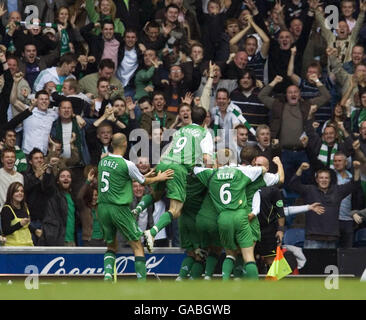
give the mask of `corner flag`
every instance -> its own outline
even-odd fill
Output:
[[[292,270],[288,263],[284,257],[280,246],[277,246],[275,259],[272,264],[267,274],[266,279],[267,280],[272,280],[276,281],[281,279],[292,272]]]

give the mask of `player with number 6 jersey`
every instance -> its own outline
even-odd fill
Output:
[[[218,169],[211,169],[195,167],[194,172],[200,181],[208,188],[210,196],[215,207],[219,213],[218,222],[220,241],[225,250],[227,255],[223,265],[223,280],[229,280],[235,260],[235,251],[237,247],[241,248],[243,258],[246,263],[246,267],[248,278],[258,279],[258,272],[252,250],[254,243],[249,223],[248,216],[247,201],[245,191],[246,187],[267,171],[265,167],[237,166],[234,162],[234,153],[228,149],[218,150]],[[226,165],[221,159],[228,159]]]

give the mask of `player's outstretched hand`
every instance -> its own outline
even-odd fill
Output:
[[[155,169],[154,167],[153,169],[151,169],[148,173],[144,175],[146,179],[147,178],[154,177],[156,176]]]
[[[173,179],[174,174],[174,170],[170,169],[167,170],[163,172],[159,171],[157,175],[158,180],[161,181],[169,180]]]
[[[309,208],[312,212],[313,211],[319,215],[321,215],[325,212],[325,208],[320,204],[322,203],[316,202],[315,202],[311,204],[310,203]]]

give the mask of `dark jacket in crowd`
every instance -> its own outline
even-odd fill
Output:
[[[36,177],[34,172],[31,166],[29,166],[27,172],[23,173],[24,177],[24,189],[27,196],[27,202],[30,212],[31,220],[43,222],[45,216],[47,203],[48,199],[52,196],[52,187],[55,183],[55,179],[52,173],[45,172],[42,180]]]
[[[305,185],[301,183],[301,177],[294,175],[290,182],[290,188],[295,192],[300,194],[303,199],[305,204],[310,204],[316,202],[320,203],[325,207],[325,211],[321,216],[312,211],[307,212],[306,219],[305,232],[307,240],[336,240],[339,236],[339,213],[341,201],[348,195],[360,188],[360,181],[356,182],[352,181],[342,185],[333,184],[331,183],[327,192],[324,192],[319,189],[317,185]]]
[[[100,63],[104,50],[104,41],[102,33],[98,34],[100,35],[96,35],[92,31],[94,27],[94,23],[90,23],[80,29],[80,32],[82,36],[88,44],[90,49],[90,51],[89,55],[95,57],[95,62],[97,65]],[[121,48],[123,45],[123,40],[121,35],[117,33],[113,33],[116,40],[120,43],[120,45],[118,53],[118,62],[122,61],[121,60],[122,55]]]
[[[2,66],[1,69],[1,74],[4,74],[4,85],[2,90],[0,94],[0,128],[7,124],[7,113],[9,106],[10,100],[10,96],[13,84],[13,78],[9,69],[5,71],[2,71]]]
[[[66,227],[68,212],[68,206],[66,198],[63,192],[58,188],[52,187],[53,193],[51,198],[46,202],[45,213],[42,226],[42,235],[38,241],[37,245],[42,246],[65,246],[65,241]],[[75,225],[78,220],[77,210],[75,212]],[[77,229],[75,226],[75,232]]]

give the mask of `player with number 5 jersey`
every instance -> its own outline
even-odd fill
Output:
[[[127,141],[125,136],[121,133],[113,134],[112,141],[113,152],[100,160],[98,167],[98,219],[102,229],[104,239],[107,244],[107,250],[104,257],[104,280],[112,280],[112,275],[116,272],[115,267],[115,257],[117,248],[116,233],[118,230],[128,242],[134,252],[135,258],[135,269],[138,280],[146,280],[146,264],[143,247],[140,240],[143,233],[138,226],[137,222],[129,208],[129,206],[133,199],[132,180],[135,180],[144,185],[167,180],[172,179],[174,172],[173,170],[167,170],[164,172],[158,172],[156,176],[152,177],[152,172],[144,176],[142,176],[135,164],[123,158],[125,147]]]

